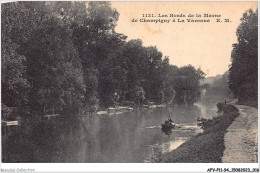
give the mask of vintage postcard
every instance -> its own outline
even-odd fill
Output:
[[[1,152],[2,172],[79,171],[155,171],[176,172],[180,171],[215,172],[259,172],[258,159],[258,1],[252,1],[90,1],[10,1],[1,3]],[[54,167],[42,166],[36,163],[55,163]],[[127,166],[126,163],[144,163],[140,165]],[[63,167],[63,163],[73,163],[71,167]],[[84,163],[85,167],[79,167],[79,163]],[[197,163],[203,166],[196,166],[190,163]],[[99,167],[90,163],[99,163]],[[101,163],[119,163],[114,165]],[[217,166],[209,163],[219,163]],[[184,162],[187,166],[179,165]],[[240,163],[231,165],[226,163]]]

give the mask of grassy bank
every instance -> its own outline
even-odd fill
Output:
[[[226,130],[232,122],[238,115],[238,111],[234,106],[230,105],[226,105],[222,103],[223,104],[218,104],[219,110],[223,112],[223,114],[210,120],[203,122],[202,127],[204,127],[204,131],[196,136],[192,137],[191,139],[184,143],[174,151],[167,153],[158,155],[153,158],[153,162],[160,162],[183,163],[208,163],[221,162],[221,157],[223,156],[223,152],[225,148],[224,145],[224,135],[226,132]]]
[[[250,106],[256,108],[257,110],[258,106],[258,101],[256,100],[248,100],[244,101],[238,101],[237,104],[242,105]]]

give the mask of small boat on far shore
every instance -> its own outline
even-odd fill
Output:
[[[19,124],[19,122],[17,121],[1,121],[1,125],[4,126],[18,126]]]

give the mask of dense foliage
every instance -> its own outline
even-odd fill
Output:
[[[67,113],[65,114],[88,112],[93,113],[100,107],[105,108],[111,106],[133,104],[138,105],[147,104],[151,102],[162,103],[192,104],[200,98],[199,80],[205,75],[200,69],[196,69],[191,65],[180,68],[170,65],[168,57],[163,57],[162,53],[154,46],[144,47],[140,39],[127,41],[125,35],[115,32],[115,28],[120,14],[111,7],[109,2],[14,2],[12,3],[3,3],[1,12],[2,18],[2,103],[8,107],[26,107],[39,115],[51,113]]]
[[[230,74],[229,75],[229,87],[234,94],[240,102],[244,102],[249,100],[253,101],[257,101],[257,91],[258,79],[257,75],[258,71],[258,9],[255,13],[251,10],[246,11],[241,19],[241,23],[237,29],[237,35],[238,43],[233,45],[233,49],[231,57],[232,63],[229,70]]]

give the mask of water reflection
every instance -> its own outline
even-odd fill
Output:
[[[162,126],[161,130],[164,134],[165,132],[165,136],[166,134],[169,138],[172,133],[172,129],[173,128],[169,127]]]
[[[166,143],[164,143],[158,146],[161,147],[161,152],[164,153],[172,151],[176,149],[177,148],[186,141],[189,139],[186,137],[181,137],[177,138],[173,140]]]
[[[99,163],[106,162],[144,162],[144,160],[151,158],[151,148],[156,145],[164,145],[164,150],[167,151],[174,149],[187,139],[197,133],[195,126],[197,118],[201,116],[201,109],[197,106],[178,106],[174,107],[162,108],[139,110],[131,113],[126,113],[118,115],[99,115],[88,117],[61,117],[49,120],[33,121],[29,121],[19,126],[8,128],[2,126],[2,133],[7,133],[3,145],[3,162],[70,162],[74,163],[83,162],[95,162]],[[161,132],[160,125],[170,116],[174,123],[183,127],[176,129],[172,129],[167,136]]]

